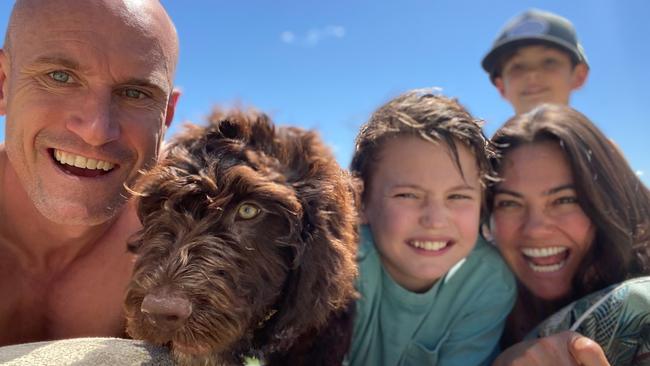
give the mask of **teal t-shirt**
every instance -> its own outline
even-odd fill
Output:
[[[489,365],[499,352],[498,344],[506,318],[513,306],[516,294],[515,279],[495,248],[482,240],[478,241],[472,252],[463,260],[457,264],[426,293],[413,293],[399,286],[383,268],[367,225],[362,227],[358,259],[360,274],[357,286],[362,298],[357,302],[352,344],[345,365],[356,366],[370,365],[377,366],[437,365],[448,366]]]

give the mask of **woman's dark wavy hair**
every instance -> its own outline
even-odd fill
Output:
[[[493,160],[495,170],[499,172],[502,159],[511,151],[522,145],[544,141],[556,141],[562,149],[570,165],[579,204],[596,228],[594,243],[573,278],[573,300],[612,284],[634,277],[649,273],[650,243],[650,192],[633,171],[617,146],[610,140],[584,115],[569,107],[556,105],[543,105],[525,114],[513,117],[493,135],[492,140],[500,157]],[[493,191],[488,189],[488,207],[493,208]]]
[[[479,171],[480,182],[485,188],[488,180],[493,179],[490,160],[495,154],[490,142],[484,135],[481,128],[482,121],[474,118],[457,100],[436,94],[430,89],[416,89],[404,93],[387,102],[374,112],[367,123],[362,126],[356,140],[355,150],[350,169],[355,176],[361,178],[364,185],[362,203],[366,201],[372,175],[381,156],[381,151],[387,140],[402,136],[416,136],[433,143],[442,143],[447,146],[460,173],[464,177],[459,158],[457,144],[464,145],[472,152]],[[483,203],[481,213],[484,219],[487,213],[486,207]]]

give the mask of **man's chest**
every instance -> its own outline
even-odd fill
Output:
[[[93,264],[88,263],[74,268],[59,278],[45,280],[34,279],[15,271],[11,273],[1,273],[0,284],[0,293],[7,295],[0,301],[0,344],[15,343],[86,336],[122,336],[124,332],[124,319],[122,305],[124,294],[130,275],[130,265],[117,263]]]

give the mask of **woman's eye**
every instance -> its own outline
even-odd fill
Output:
[[[519,205],[516,201],[510,200],[501,200],[496,202],[495,201],[494,207],[497,208],[505,208],[518,207]]]
[[[249,203],[245,203],[241,205],[240,205],[237,213],[238,217],[245,220],[249,220],[255,217],[261,212],[260,208],[255,205]]]
[[[54,71],[47,74],[51,79],[60,83],[72,83],[74,80],[70,74],[64,71],[56,70],[58,71]]]
[[[558,204],[574,204],[578,203],[577,197],[572,196],[568,196],[566,197],[561,197],[555,200],[555,203]]]

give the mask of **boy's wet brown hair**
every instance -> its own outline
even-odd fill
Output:
[[[381,159],[381,152],[386,141],[401,136],[416,136],[435,144],[443,142],[447,147],[460,174],[465,178],[460,163],[457,144],[462,144],[472,152],[479,171],[479,179],[483,188],[493,177],[490,160],[494,155],[494,150],[482,130],[482,121],[474,118],[456,99],[437,94],[431,89],[418,89],[406,92],[389,101],[374,112],[367,123],[362,126],[356,139],[355,150],[350,169],[353,174],[361,179],[364,185],[362,202],[365,202],[372,183],[372,175]],[[486,207],[483,203],[481,211],[482,218],[486,217]]]

